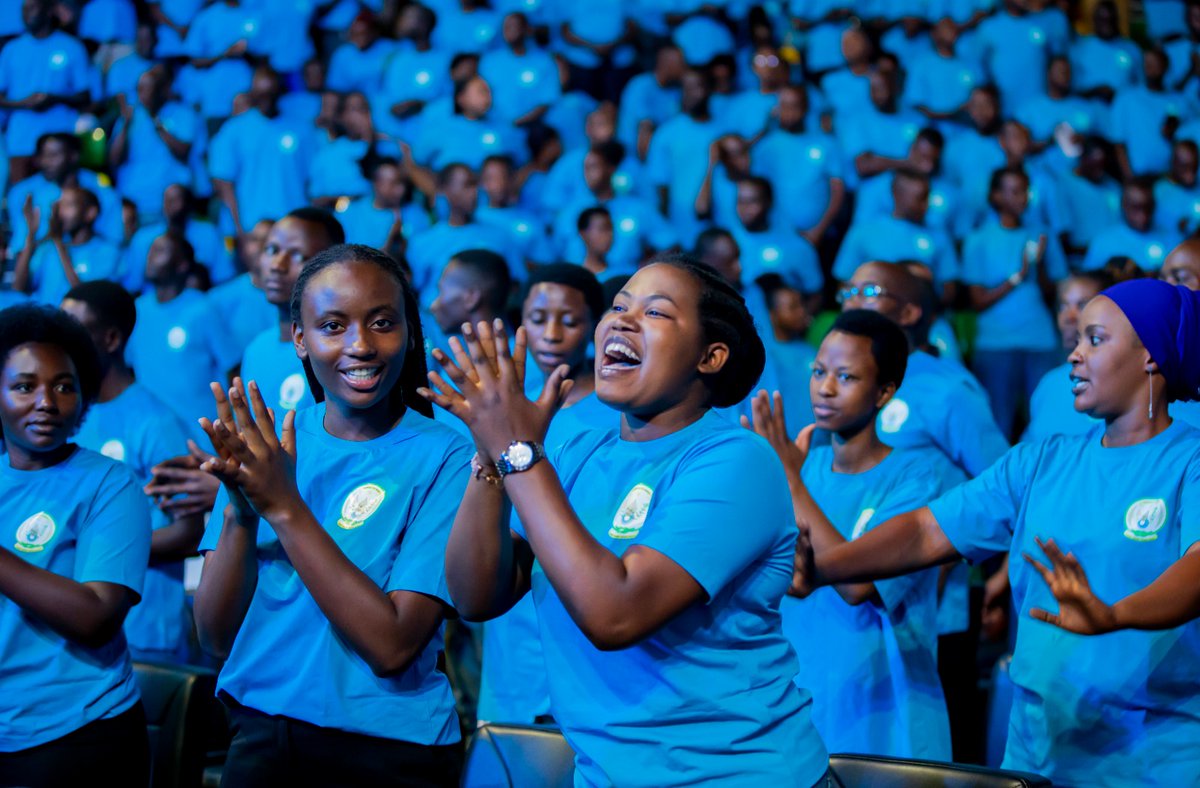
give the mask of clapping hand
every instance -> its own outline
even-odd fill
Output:
[[[473,326],[464,323],[462,340],[456,337],[449,340],[453,360],[440,350],[433,350],[434,358],[442,368],[445,378],[439,372],[429,372],[429,379],[434,387],[417,389],[419,394],[463,421],[471,431],[479,451],[488,459],[499,457],[513,441],[543,441],[553,416],[562,405],[573,384],[567,377],[568,368],[562,364],[550,374],[538,399],[531,401],[524,393],[527,339],[523,328],[518,328],[514,348],[510,353],[503,321],[497,320],[492,324],[482,321]]]
[[[764,390],[760,390],[751,401],[752,421],[743,415],[740,419],[742,426],[753,431],[767,440],[782,462],[791,482],[797,480],[808,453],[814,426],[810,425],[801,430],[794,440],[788,435],[782,395],[777,391],[771,396]]]
[[[1059,614],[1053,614],[1041,608],[1031,608],[1030,615],[1035,619],[1052,624],[1068,631],[1088,635],[1102,634],[1117,629],[1113,608],[1100,600],[1092,591],[1085,573],[1077,558],[1071,552],[1064,555],[1053,539],[1043,542],[1037,538],[1037,543],[1051,563],[1048,568],[1025,552],[1024,557],[1038,572],[1059,604]]]

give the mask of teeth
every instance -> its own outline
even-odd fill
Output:
[[[375,376],[378,372],[378,368],[367,368],[363,369],[346,370],[345,374],[349,377],[360,380],[367,380]]]
[[[610,342],[605,348],[605,354],[613,356],[622,356],[636,362],[641,363],[641,357],[631,348],[624,344],[616,342]]]

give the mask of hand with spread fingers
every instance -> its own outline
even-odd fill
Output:
[[[752,421],[745,416],[741,416],[741,424],[767,440],[781,460],[791,483],[797,481],[802,467],[806,459],[814,427],[810,425],[805,428],[793,439],[788,434],[782,396],[778,390],[769,396],[766,390],[760,390],[752,400]]]
[[[224,483],[240,519],[247,516],[260,517],[276,525],[277,516],[303,504],[295,479],[295,411],[289,411],[284,418],[280,437],[276,437],[274,413],[267,408],[256,383],[250,382],[248,394],[240,378],[235,378],[227,397],[218,384],[212,384],[218,415],[216,423],[202,418],[200,424],[212,441],[216,456],[204,462],[201,468]]]
[[[488,459],[498,458],[513,441],[543,441],[552,418],[564,401],[573,383],[565,377],[570,372],[565,364],[557,368],[549,376],[539,397],[533,401],[526,397],[524,389],[527,339],[524,329],[518,327],[513,352],[509,350],[507,334],[502,321],[497,320],[492,324],[480,321],[475,327],[464,323],[462,338],[450,338],[451,357],[440,350],[433,350],[433,356],[444,372],[429,372],[429,379],[433,387],[418,389],[419,394],[463,421],[470,429],[478,450]]]
[[[1040,608],[1031,608],[1030,613],[1031,617],[1054,625],[1071,632],[1088,635],[1102,634],[1117,629],[1114,609],[1100,600],[1092,591],[1085,572],[1073,553],[1064,554],[1052,539],[1044,542],[1037,538],[1037,543],[1051,563],[1049,568],[1026,553],[1024,557],[1039,573],[1060,605],[1057,615]]]

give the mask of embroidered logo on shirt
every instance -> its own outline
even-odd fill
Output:
[[[1164,499],[1142,499],[1131,504],[1126,513],[1124,537],[1139,542],[1149,542],[1157,539],[1158,531],[1166,524],[1167,516],[1167,507]]]
[[[906,402],[894,397],[881,412],[879,418],[879,426],[884,433],[894,433],[898,432],[910,416],[910,409]]]
[[[168,331],[167,336],[167,342],[169,347],[174,350],[179,350],[183,348],[187,341],[187,333],[185,329],[179,326],[175,326]]]
[[[279,403],[281,408],[285,410],[294,409],[306,392],[306,383],[304,375],[300,373],[294,373],[286,378],[281,385],[279,393]]]
[[[637,536],[644,524],[653,494],[653,490],[645,484],[638,483],[628,492],[614,516],[608,536],[618,539],[631,539]]]
[[[126,450],[124,444],[118,440],[114,439],[106,442],[100,447],[100,454],[113,460],[120,462],[125,462]]]
[[[53,519],[43,511],[28,518],[17,528],[15,550],[26,553],[35,553],[43,551],[44,547],[53,537],[56,531],[56,525]]]
[[[337,523],[343,529],[350,530],[361,527],[370,516],[374,514],[382,503],[386,495],[385,491],[380,486],[373,484],[365,484],[352,491],[347,497],[341,509],[341,516]]]
[[[852,531],[851,540],[859,538],[865,531],[870,521],[877,511],[873,508],[865,508],[860,514]]]

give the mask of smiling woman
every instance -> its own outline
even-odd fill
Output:
[[[463,341],[451,340],[452,357],[434,352],[452,386],[436,373],[423,394],[467,423],[477,444],[476,474],[462,501],[446,551],[447,581],[456,607],[467,619],[495,618],[533,589],[553,713],[576,752],[577,781],[590,785],[663,786],[682,783],[774,780],[789,785],[825,784],[827,754],[810,721],[811,697],[791,683],[796,661],[781,632],[778,604],[788,585],[795,532],[785,478],[768,444],[710,411],[744,399],[762,372],[765,352],[741,296],[711,269],[684,257],[668,257],[648,265],[631,278],[596,328],[596,396],[621,416],[618,429],[583,431],[547,454],[543,447],[552,416],[573,388],[567,363],[554,368],[536,402],[524,396],[527,336],[520,328],[511,355],[502,324],[463,325]],[[520,521],[505,523],[506,499],[512,502]]]
[[[0,462],[0,497],[5,503],[0,519],[0,747],[0,785],[84,784],[102,773],[121,785],[146,785],[149,774],[149,755],[144,718],[121,625],[129,609],[139,601],[151,546],[148,505],[133,475],[121,464],[69,442],[99,390],[101,374],[96,352],[84,327],[66,314],[47,307],[21,306],[0,312],[0,412],[6,455]]]
[[[1097,597],[1118,599],[1141,589],[1175,564],[1193,563],[1200,532],[1200,432],[1168,415],[1168,402],[1200,396],[1200,367],[1195,343],[1200,335],[1200,307],[1194,293],[1157,280],[1134,280],[1109,288],[1089,302],[1079,317],[1080,339],[1070,357],[1075,409],[1103,422],[1080,436],[1057,436],[1013,448],[984,473],[924,507],[893,518],[851,542],[817,552],[815,567],[801,551],[798,561],[798,593],[818,585],[870,581],[892,577],[963,556],[974,561],[1008,551],[1014,609],[1023,616],[1010,674],[1016,687],[1004,767],[1040,773],[1063,785],[1122,786],[1144,783],[1148,763],[1160,784],[1192,784],[1200,770],[1200,684],[1194,666],[1200,658],[1200,622],[1152,632],[1129,631],[1098,640],[1060,631],[1053,622],[1080,629],[1080,594],[1067,592],[1047,573],[1052,587],[1043,586],[1021,553],[1038,554],[1038,536],[1054,540],[1047,553],[1069,573],[1077,560],[1088,567]],[[1169,627],[1187,619],[1154,615],[1126,625]],[[1053,591],[1063,593],[1064,605],[1057,617],[1046,612],[1056,607]],[[1075,554],[1068,562],[1055,545]]]
[[[430,405],[414,394],[426,371],[416,299],[397,262],[380,252],[364,246],[337,245],[313,257],[298,277],[292,301],[294,343],[317,404],[276,422],[253,381],[246,388],[238,378],[228,395],[214,383],[218,422],[202,421],[217,456],[201,466],[224,484],[203,542],[205,565],[194,608],[202,646],[226,660],[217,689],[232,707],[236,731],[223,777],[223,786],[252,786],[310,780],[317,784],[456,786],[459,732],[448,680],[436,667],[444,618],[451,610],[443,569],[444,544],[467,478],[470,450],[457,434],[429,418]]]

